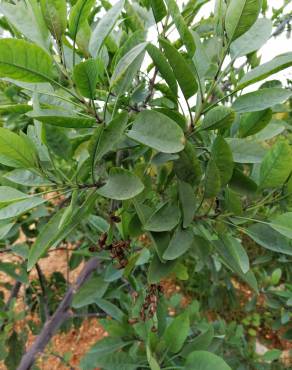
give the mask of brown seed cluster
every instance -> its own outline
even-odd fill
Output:
[[[125,267],[128,263],[128,252],[130,244],[130,240],[121,240],[111,244],[111,245],[107,247],[110,249],[110,254],[112,259],[118,263],[118,268],[120,269]]]
[[[141,320],[145,322],[148,319],[152,319],[155,314],[156,313],[158,304],[159,296],[163,291],[161,285],[157,284],[152,284],[148,287],[146,296],[140,312],[140,316]]]

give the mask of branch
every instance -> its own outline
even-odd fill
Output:
[[[46,321],[50,318],[49,300],[48,299],[47,292],[47,288],[46,279],[38,263],[36,263],[36,268],[42,292],[44,305],[44,309]]]
[[[19,292],[22,284],[20,281],[16,281],[16,282],[13,287],[11,291],[10,295],[4,307],[3,312],[7,312],[9,310],[11,303],[13,300],[13,299],[17,298]],[[3,331],[4,328],[7,322],[6,320],[1,326],[0,328],[0,332]]]
[[[82,286],[89,278],[94,271],[98,267],[99,263],[97,257],[93,257],[87,262],[82,271],[75,282],[68,290],[63,299],[60,303],[57,309],[51,318],[46,322],[41,331],[32,345],[24,355],[22,358],[17,370],[29,370],[33,364],[35,360],[38,353],[42,352],[53,336],[54,334],[63,322],[69,315],[68,311],[71,305],[73,298],[73,296]]]

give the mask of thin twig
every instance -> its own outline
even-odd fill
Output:
[[[36,269],[38,276],[42,293],[43,298],[45,315],[46,321],[49,320],[50,316],[49,302],[47,294],[47,286],[46,279],[43,273],[39,264],[37,262],[36,264]]]

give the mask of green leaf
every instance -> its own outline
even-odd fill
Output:
[[[3,175],[3,177],[14,183],[19,184],[25,186],[48,186],[52,185],[52,182],[37,175],[27,170],[21,169],[16,169],[12,171]]]
[[[214,329],[212,325],[211,325],[206,329],[202,333],[197,336],[191,341],[185,345],[181,353],[182,357],[186,357],[191,353],[194,351],[205,350],[207,350],[210,345],[211,344],[214,337]]]
[[[73,70],[73,78],[77,88],[81,94],[83,96],[93,100],[96,94],[96,86],[100,76],[102,75],[104,67],[103,62],[99,59],[89,59],[76,65]]]
[[[182,255],[191,247],[193,240],[193,234],[192,230],[188,229],[181,229],[179,226],[172,238],[168,247],[164,253],[162,257],[166,260],[172,260],[176,259]]]
[[[76,308],[80,308],[86,306],[90,304],[95,303],[96,299],[102,298],[105,293],[107,289],[109,284],[102,279],[102,277],[98,276],[93,276],[81,287],[79,291],[74,295],[72,303],[72,307]]]
[[[55,213],[48,222],[44,225],[35,241],[30,250],[27,269],[31,270],[37,261],[46,253],[49,248],[53,248],[60,242],[69,234],[79,226],[81,220],[85,221],[92,209],[98,197],[96,190],[88,195],[84,202],[76,209],[74,209],[74,212],[69,223],[63,226],[65,227],[59,229],[60,222],[63,216],[64,208]]]
[[[196,48],[195,42],[191,32],[186,24],[179,8],[176,1],[174,0],[166,0],[168,7],[169,12],[172,18],[180,36],[180,38],[185,46],[191,58],[194,55]]]
[[[96,298],[94,303],[98,305],[98,307],[114,319],[120,322],[123,322],[125,315],[123,311],[115,305],[110,302],[107,300],[100,298]]]
[[[176,260],[173,261],[161,262],[157,255],[155,254],[149,266],[148,273],[148,283],[151,284],[155,284],[160,283],[161,279],[165,278],[172,272],[173,272],[177,264]]]
[[[173,72],[162,52],[155,46],[151,44],[148,44],[147,49],[148,54],[149,54],[158,70],[161,75],[166,82],[169,86],[175,96],[177,96],[178,88],[177,89],[177,84],[174,73]]]
[[[255,24],[244,34],[233,42],[230,47],[231,55],[233,59],[241,57],[249,54],[261,48],[261,46],[265,44],[268,40],[272,32],[272,27],[273,25],[271,20],[266,18],[262,18],[257,20]]]
[[[5,128],[0,128],[0,163],[9,166],[14,167],[31,168],[35,167],[36,163],[36,157],[33,146],[31,144],[25,136],[20,136],[16,134]]]
[[[228,183],[232,176],[234,166],[232,152],[227,142],[224,140],[222,136],[217,136],[214,142],[213,143],[211,153],[212,157],[215,162],[220,174],[220,178],[221,186],[224,186]]]
[[[114,149],[121,139],[124,132],[126,128],[128,120],[128,113],[124,112],[119,114],[111,121],[109,123],[105,128],[99,128],[102,129],[96,142],[96,146],[93,155],[94,164],[98,161],[107,153]]]
[[[177,50],[173,45],[164,39],[160,39],[159,41],[163,48],[166,56],[169,62],[178,83],[182,91],[185,98],[188,99],[196,93],[198,89],[198,85],[196,80],[195,73],[186,60]]]
[[[3,240],[12,228],[14,225],[14,223],[0,223],[0,240]]]
[[[37,1],[31,0],[25,1],[20,1],[15,4],[10,4],[2,1],[0,5],[0,13],[5,16],[10,23],[22,34],[28,39],[35,43],[47,51],[49,48],[49,36],[47,28],[39,7]]]
[[[176,175],[181,181],[185,181],[193,186],[199,183],[202,176],[202,171],[200,163],[197,157],[197,154],[193,144],[187,140],[184,150],[179,153],[179,159],[174,162],[174,170]]]
[[[237,262],[241,269],[244,274],[245,274],[249,271],[250,267],[249,260],[248,256],[245,250],[241,244],[238,240],[230,236],[226,235],[222,235],[221,238],[222,241],[229,252]]]
[[[234,169],[232,178],[230,182],[230,185],[233,190],[241,194],[248,195],[253,195],[257,190],[257,184],[250,178],[237,168],[235,167]]]
[[[48,28],[53,36],[58,40],[61,40],[62,35],[65,33],[67,25],[67,6],[65,0],[41,0],[40,3],[43,16]]]
[[[99,21],[92,33],[89,44],[89,48],[90,54],[94,57],[98,56],[101,49],[107,37],[111,32],[119,17],[125,4],[125,0],[120,0],[106,12],[106,13]]]
[[[260,163],[264,157],[267,151],[262,145],[262,144],[253,140],[232,138],[227,138],[226,140],[231,149],[233,156],[234,162],[241,163]]]
[[[192,353],[187,357],[187,358],[185,366],[185,370],[215,370],[213,369],[220,370],[232,370],[225,362],[223,359],[217,356],[210,352],[204,351],[196,351]]]
[[[30,196],[16,189],[6,186],[0,186],[0,205],[11,203],[22,200],[29,197]]]
[[[2,208],[0,208],[0,220],[8,219],[16,217],[46,202],[46,199],[41,198],[37,197],[29,197],[28,199],[24,199],[8,205]]]
[[[242,89],[247,86],[262,80],[268,77],[273,74],[292,66],[292,51],[284,54],[277,56],[272,60],[257,67],[248,72],[244,76],[239,82],[238,89]]]
[[[144,110],[138,114],[131,129],[127,134],[130,138],[150,147],[164,153],[175,153],[183,150],[185,138],[182,129],[174,121],[167,116],[156,111]]]
[[[167,14],[167,10],[163,0],[150,0],[150,2],[153,13],[156,23],[160,22]]]
[[[267,109],[265,110],[257,112],[247,113],[246,113],[241,116],[239,124],[239,136],[243,138],[252,135],[254,135],[260,131],[268,125],[272,118],[272,111],[271,109]]]
[[[136,175],[129,171],[121,168],[112,168],[109,174],[109,178],[106,184],[97,191],[99,195],[107,198],[119,200],[124,200],[129,199],[134,197],[143,191],[144,186],[140,179]]]
[[[217,166],[215,161],[212,159],[210,159],[207,166],[205,178],[205,187],[204,198],[207,199],[215,197],[219,192],[221,188],[220,172]]]
[[[97,366],[96,361],[97,359],[97,362],[100,357],[110,354],[114,353],[118,350],[121,350],[124,346],[128,345],[128,342],[121,340],[121,338],[114,338],[106,337],[101,340],[97,341],[90,349],[81,360],[80,363],[80,367],[84,370],[93,370]]]
[[[214,240],[213,244],[220,257],[222,261],[232,272],[236,274],[244,281],[249,284],[252,289],[256,292],[258,292],[258,288],[257,281],[254,274],[251,270],[245,273],[243,272],[242,267],[247,266],[245,258],[241,263],[239,260],[241,254],[239,250],[234,250],[234,246],[226,240],[222,241],[223,240]]]
[[[284,184],[290,174],[292,170],[292,165],[291,158],[292,152],[288,142],[284,141],[278,141],[268,152],[264,158],[261,164],[260,171],[260,188],[273,188],[278,187]]]
[[[258,244],[263,247],[274,252],[286,254],[292,256],[292,245],[287,238],[286,238],[281,234],[270,226],[265,224],[257,223],[247,228],[244,232]]]
[[[285,102],[291,95],[291,91],[279,88],[264,88],[257,91],[245,94],[237,98],[233,104],[233,109],[239,113],[254,112],[266,109],[278,104]]]
[[[207,130],[212,130],[225,128],[229,128],[233,122],[235,118],[235,113],[231,108],[223,106],[218,106],[207,112],[207,113],[204,118],[201,126],[200,129]]]
[[[229,40],[235,40],[249,30],[256,21],[260,12],[261,8],[262,2],[261,0],[231,0],[229,4],[226,12],[225,23],[225,27]]]
[[[290,239],[292,239],[292,212],[286,212],[286,213],[276,216],[269,225],[275,230],[279,232],[281,234]]]
[[[27,115],[41,122],[51,125],[60,127],[71,128],[90,128],[95,126],[96,122],[95,118],[87,116],[83,116],[73,115],[69,112],[58,110],[44,109],[42,110],[29,112]]]
[[[137,45],[129,51],[121,58],[117,64],[111,77],[110,83],[110,87],[111,89],[118,84],[119,84],[121,79],[125,76],[127,71],[139,57],[143,56],[143,55],[148,43],[144,42]]]
[[[132,359],[132,358],[129,354],[122,351],[116,351],[103,356],[95,356],[93,361],[94,367],[91,366],[87,367],[81,369],[84,370],[92,370],[97,368],[101,368],[107,370],[136,370],[137,368],[137,361]],[[123,347],[122,344],[121,347]]]
[[[173,319],[173,320],[167,328],[163,336],[164,341],[165,340],[168,350],[173,353],[176,353],[180,351],[183,345],[189,334],[190,328],[190,323],[189,316],[188,312],[183,312],[185,313],[181,314]]]
[[[190,184],[183,181],[179,181],[178,183],[179,191],[179,197],[182,211],[183,221],[183,227],[185,228],[189,226],[193,220],[195,213],[196,207],[196,203],[195,196],[193,188]]]
[[[95,2],[95,0],[78,0],[74,6],[72,8],[69,17],[69,30],[73,40],[76,40],[76,37],[79,29],[87,20],[90,13],[90,11],[92,7]]]
[[[169,231],[173,229],[179,222],[180,218],[180,213],[179,208],[175,205],[170,203],[166,203],[153,213],[147,221],[145,225],[144,226],[145,230],[157,232]]]
[[[6,77],[25,82],[43,82],[52,81],[53,77],[53,64],[52,59],[43,49],[24,40],[10,39],[0,39],[0,77]]]
[[[149,365],[151,370],[161,370],[161,369],[156,359],[155,358],[152,354],[149,346],[147,344],[146,351],[148,363]]]

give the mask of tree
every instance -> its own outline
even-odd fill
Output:
[[[289,319],[292,294],[291,286],[286,286],[282,296],[270,288],[291,276],[291,268],[280,266],[292,256],[291,173],[292,169],[290,135],[291,88],[276,80],[265,82],[266,78],[292,65],[292,52],[287,52],[262,65],[257,52],[272,36],[274,20],[276,36],[288,27],[292,16],[284,12],[287,3],[269,19],[265,17],[268,3],[260,0],[218,0],[210,17],[197,23],[196,14],[208,0],[190,1],[181,8],[175,0],[108,1],[76,0],[28,0],[23,2],[0,2],[1,26],[9,36],[0,39],[1,114],[0,143],[1,182],[0,191],[0,224],[1,254],[11,253],[20,257],[18,262],[1,262],[0,269],[16,281],[9,299],[1,308],[1,346],[10,348],[1,355],[8,369],[29,369],[58,329],[67,323],[77,326],[81,316],[99,316],[110,337],[97,342],[81,361],[81,369],[175,369],[218,370],[259,368],[272,369],[274,364],[250,354],[240,325],[207,321],[205,313],[220,306],[213,295],[220,292],[234,294],[235,281],[247,284],[255,302],[258,293],[280,300]],[[38,261],[61,247],[70,250],[69,270],[84,264],[81,274],[65,293],[66,279],[57,274],[53,283],[44,276]],[[169,317],[167,308],[174,303],[164,295],[160,281],[171,276],[189,285],[194,271],[198,280],[194,297],[202,299],[183,308],[176,302],[176,317]],[[27,313],[37,307],[41,321],[35,342],[24,352],[26,332],[18,333],[13,327],[18,318],[14,303],[23,284],[26,288]],[[258,268],[251,264],[260,263],[246,245],[245,239],[261,250],[266,261],[277,262],[271,277],[268,281],[269,267]],[[32,289],[30,274],[33,269],[37,270],[39,291]],[[26,236],[26,244],[15,244],[21,230]],[[279,360],[277,350],[265,360]],[[238,59],[243,57],[245,62],[238,67]]]

